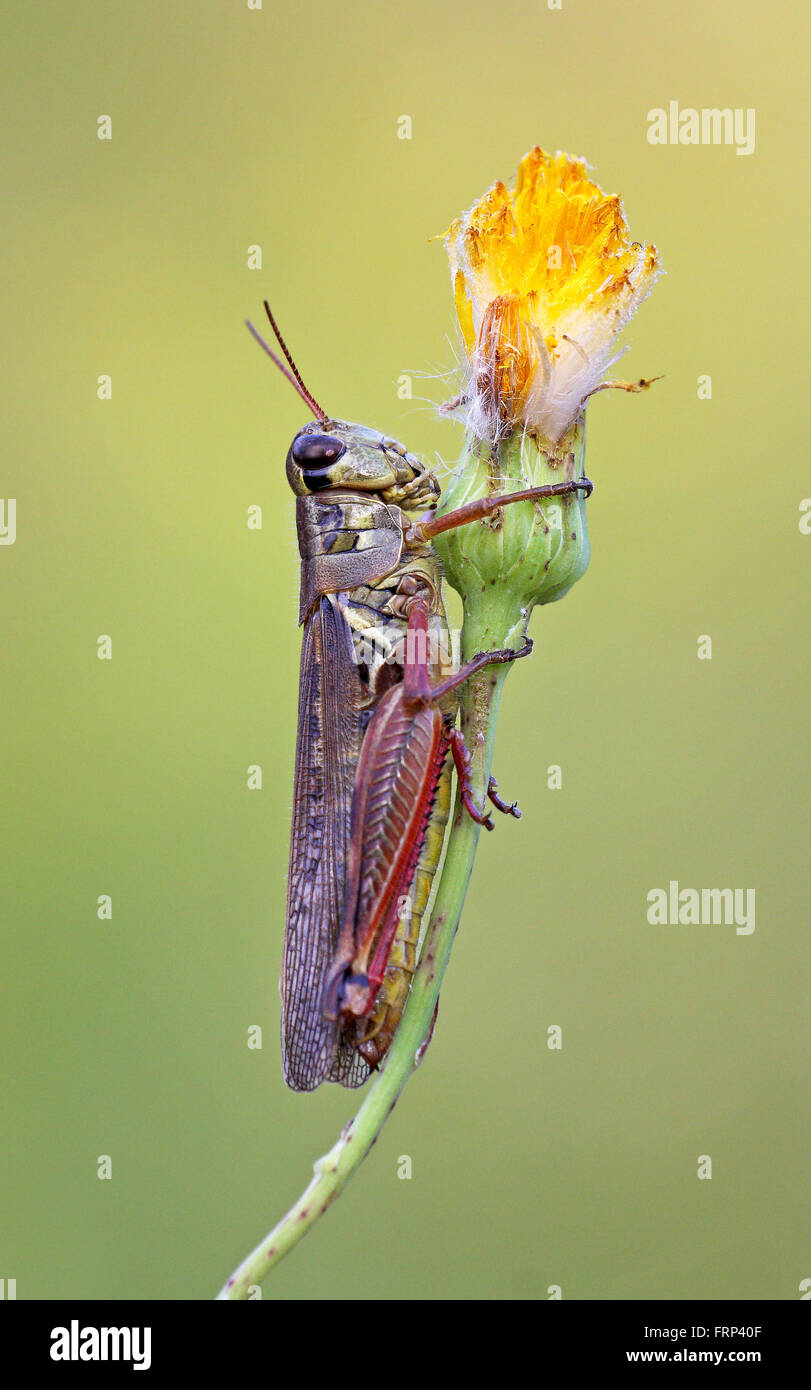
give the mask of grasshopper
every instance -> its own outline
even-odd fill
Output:
[[[481,653],[454,671],[438,559],[430,541],[440,532],[474,523],[509,504],[593,489],[585,478],[484,498],[436,518],[440,489],[435,476],[399,443],[369,428],[328,416],[308,391],[265,302],[268,318],[285,359],[283,363],[249,321],[248,328],[314,415],[294,436],[286,461],[287,478],[294,494],[301,567],[299,624],[303,627],[286,925],[281,976],[283,1069],[286,1084],[295,1091],[310,1091],[326,1080],[356,1088],[383,1062],[405,1005],[415,967],[420,926],[441,854],[455,765],[462,804],[476,822],[491,830],[493,819],[473,798],[469,753],[456,723],[458,687],[483,667],[524,657],[532,646]],[[500,811],[520,817],[518,807],[502,800],[491,777],[486,797]]]

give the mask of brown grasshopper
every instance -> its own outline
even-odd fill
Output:
[[[459,670],[453,671],[439,560],[430,541],[441,532],[478,521],[505,505],[593,489],[585,477],[474,501],[439,518],[432,516],[441,493],[435,477],[399,443],[370,429],[328,416],[307,390],[266,303],[266,312],[287,364],[281,361],[249,322],[248,327],[315,416],[294,437],[286,459],[287,478],[295,495],[301,567],[299,622],[303,629],[286,927],[281,978],[283,1067],[286,1083],[296,1091],[314,1090],[324,1079],[355,1088],[383,1061],[402,1014],[415,967],[420,925],[442,849],[455,764],[463,805],[477,822],[492,830],[492,818],[472,797],[469,754],[456,723],[458,687],[487,664],[512,661],[529,653],[532,646],[481,653]],[[517,806],[502,801],[491,778],[487,797],[501,811],[519,817]]]

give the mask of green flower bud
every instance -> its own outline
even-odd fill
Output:
[[[508,504],[490,516],[437,536],[434,542],[449,583],[459,592],[465,605],[465,654],[490,647],[521,646],[532,607],[561,599],[585,571],[590,557],[584,491],[575,491],[566,495]],[[440,515],[480,498],[583,478],[585,418],[582,412],[556,444],[517,427],[493,444],[468,434],[464,454],[442,499]]]

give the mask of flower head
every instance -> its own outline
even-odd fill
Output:
[[[495,442],[518,425],[556,443],[578,417],[588,396],[601,385],[605,370],[616,358],[615,339],[649,292],[660,272],[655,246],[631,242],[619,198],[604,194],[587,175],[585,162],[561,153],[549,155],[537,146],[521,160],[513,190],[498,182],[465,214],[454,221],[445,234],[458,316],[466,351],[468,376],[463,396],[469,429],[479,438]]]

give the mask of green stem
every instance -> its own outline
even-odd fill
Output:
[[[217,1296],[221,1300],[247,1300],[274,1266],[301,1240],[337,1197],[373,1146],[411,1073],[420,1062],[424,1043],[429,1036],[440,988],[462,910],[481,828],[461,807],[458,795],[444,865],[427,933],[404,1013],[383,1069],[376,1075],[356,1116],[346,1126],[334,1147],[314,1163],[314,1177],[296,1203],[239,1266]],[[488,668],[466,684],[462,693],[462,726],[474,757],[472,772],[476,799],[481,805],[490,771],[499,701],[508,665]]]

